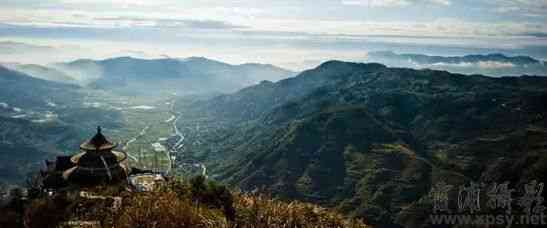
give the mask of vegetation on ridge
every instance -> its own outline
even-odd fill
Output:
[[[340,214],[313,204],[297,202],[289,202],[273,199],[265,195],[241,193],[232,193],[224,187],[213,182],[207,181],[202,177],[198,177],[185,181],[170,181],[155,191],[138,193],[126,191],[125,186],[102,186],[91,189],[77,189],[57,194],[51,197],[42,197],[26,201],[19,198],[13,198],[0,212],[6,216],[0,223],[0,227],[24,227],[36,228],[59,227],[69,227],[98,224],[102,227],[118,227],[122,228],[147,227],[177,228],[192,227],[344,227],[367,227],[362,221],[345,218]],[[85,197],[85,195],[94,195],[94,197]],[[115,202],[120,198],[122,202]],[[84,197],[81,192],[85,192]]]

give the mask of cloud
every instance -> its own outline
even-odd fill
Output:
[[[487,61],[482,61],[478,63],[479,68],[486,69],[497,69],[510,68],[515,67],[515,65],[511,63],[505,62]]]
[[[546,17],[545,12],[547,12],[547,1],[543,0],[499,0],[497,1],[484,1],[489,4],[494,6],[495,12],[503,14],[517,14],[530,17]]]
[[[29,44],[20,42],[8,41],[0,41],[0,54],[12,54],[19,53],[17,54],[36,52],[49,52],[51,53],[56,50],[54,47],[38,45]]]
[[[501,69],[512,68],[516,66],[512,63],[508,62],[490,61],[480,61],[475,63],[471,62],[467,62],[451,63],[442,62],[431,64],[422,64],[414,63],[418,66],[423,67],[447,67],[468,68],[472,68],[474,67],[482,69]]]
[[[93,19],[100,21],[104,21],[118,23],[120,22],[125,23],[129,23],[133,25],[149,26],[158,27],[179,28],[202,29],[235,29],[246,28],[246,26],[236,25],[228,22],[215,20],[204,20],[182,19],[160,18],[131,17],[124,16],[126,17],[99,17]]]
[[[502,0],[498,1],[479,0],[473,3],[449,0],[297,0],[260,1],[243,0],[223,1],[205,0],[187,1],[163,0],[43,0],[47,2],[61,2],[57,8],[29,8],[13,10],[1,7],[3,3],[0,3],[0,22],[21,25],[29,25],[46,27],[125,28],[151,28],[196,29],[227,31],[264,31],[313,34],[378,35],[453,37],[488,36],[531,36],[537,38],[543,38],[537,34],[547,33],[547,27],[543,21],[529,18],[523,19],[514,15],[499,15],[495,9],[509,13],[519,11],[535,14],[543,9],[545,13],[544,1],[521,0],[515,1]],[[393,9],[389,10],[366,9],[366,6]],[[444,16],[458,19],[442,20]]]
[[[70,27],[93,28],[122,28],[131,27],[140,28],[145,27],[198,29],[221,30],[244,29],[246,26],[238,24],[222,19],[211,18],[204,16],[194,16],[183,14],[185,17],[179,17],[174,14],[150,13],[151,14],[115,12],[100,13],[85,11],[76,11],[60,9],[59,10],[45,9],[20,9],[16,11],[0,7],[0,23],[5,25],[9,24],[14,25],[27,25],[41,27]]]
[[[62,35],[83,38],[93,38],[99,35],[104,38],[119,38],[119,35],[109,35],[113,32],[100,35],[98,29],[133,29],[133,34],[139,33],[148,36],[152,33],[156,34],[159,32],[153,29],[161,28],[163,36],[173,37],[180,36],[197,36],[197,33],[179,33],[179,29],[201,32],[208,32],[208,35],[220,38],[224,36],[245,35],[244,33],[254,33],[254,36],[247,36],[247,39],[252,39],[258,36],[276,39],[306,39],[310,37],[324,37],[328,39],[344,38],[351,39],[362,39],[376,36],[402,38],[430,38],[432,42],[443,37],[457,38],[459,43],[465,44],[469,38],[492,37],[506,38],[517,37],[526,37],[538,39],[545,38],[547,29],[547,24],[523,22],[472,22],[455,19],[441,19],[423,22],[411,21],[369,21],[347,20],[343,21],[335,20],[283,19],[274,20],[263,18],[257,18],[253,24],[237,24],[225,21],[215,20],[181,19],[174,19],[157,17],[125,16],[73,18],[69,21],[62,18],[46,18],[37,15],[33,20],[25,21],[16,21],[1,25],[0,36],[37,35],[44,37],[58,37]],[[122,33],[122,37],[128,37]],[[492,44],[486,42],[487,46]],[[134,40],[142,37],[135,37]]]
[[[418,4],[433,4],[437,5],[446,6],[451,5],[451,1],[449,0],[342,0],[342,4],[347,5],[355,5],[371,7],[403,7]]]
[[[447,6],[452,4],[450,0],[430,0],[431,3],[440,4],[438,5],[443,5]]]

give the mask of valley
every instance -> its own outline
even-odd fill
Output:
[[[79,131],[79,136],[63,147],[54,149],[50,155],[41,159],[53,159],[55,154],[75,154],[78,150],[78,139],[83,140],[91,135],[97,126],[102,126],[105,133],[111,137],[113,141],[119,144],[118,148],[126,152],[130,159],[131,166],[136,168],[169,174],[174,170],[193,170],[197,173],[206,173],[205,166],[194,160],[184,156],[184,143],[186,143],[184,129],[180,131],[177,125],[183,117],[173,110],[176,101],[173,97],[157,98],[150,99],[146,98],[126,97],[116,95],[103,91],[86,90],[83,94],[83,104],[68,104],[61,109],[56,107],[40,113],[31,109],[14,111],[6,104],[7,111],[1,113],[11,121],[28,122],[33,125],[46,127],[53,125],[65,125]],[[21,138],[21,133],[11,132],[2,133],[3,145],[15,144],[8,139],[8,134],[14,134]],[[52,139],[37,143],[33,143],[33,147],[49,146],[56,143],[58,139]],[[37,170],[42,164],[43,160],[33,161],[33,169]],[[67,112],[67,110],[76,110],[80,108],[87,113]],[[88,115],[92,118],[97,118],[91,121],[81,118]],[[93,113],[105,113],[102,117]],[[27,140],[37,141],[33,137]],[[62,111],[61,115],[54,114]]]
[[[136,168],[174,175],[189,175],[206,174],[206,169],[204,165],[193,159],[189,156],[185,156],[184,145],[188,142],[185,136],[186,127],[179,131],[179,123],[184,117],[181,113],[177,112],[174,108],[178,100],[177,96],[147,98],[125,97],[117,95],[103,94],[85,97],[88,103],[98,105],[98,109],[112,110],[113,109],[119,111],[121,118],[119,126],[105,128],[106,134],[111,135],[113,140],[119,143],[119,148],[126,152],[130,159],[130,165]]]
[[[15,184],[23,184],[27,175],[43,168],[45,159],[52,159],[56,156],[76,153],[80,143],[89,138],[97,126],[101,126],[107,134],[127,152],[133,167],[145,170],[167,173],[206,174],[207,170],[205,166],[191,157],[184,155],[185,132],[189,126],[181,127],[177,125],[185,120],[179,111],[174,109],[176,103],[189,102],[195,98],[211,97],[221,93],[231,92],[265,79],[276,80],[290,76],[295,73],[270,65],[256,64],[232,65],[200,57],[195,57],[184,59],[163,59],[147,60],[128,57],[121,57],[97,61],[86,59],[43,66],[12,63],[0,67],[0,116],[5,127],[0,133],[2,150],[7,150],[1,155],[7,157],[2,161],[5,171],[5,175],[0,174],[0,180]],[[20,162],[10,162],[9,156],[16,158],[30,156],[30,161]]]

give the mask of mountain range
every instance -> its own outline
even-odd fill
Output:
[[[395,67],[426,68],[441,70],[446,70],[451,72],[469,74],[481,74],[491,76],[509,76],[532,75],[547,76],[547,66],[546,62],[527,56],[508,56],[497,53],[481,55],[449,56],[433,56],[421,54],[399,54],[389,51],[382,51],[368,53],[367,61],[380,62],[387,65]]]
[[[432,206],[429,193],[433,185],[442,181],[457,187],[471,181],[490,183],[509,181],[512,187],[517,188],[532,180],[546,181],[545,171],[547,167],[547,145],[544,140],[547,135],[547,107],[543,104],[547,97],[547,78],[530,76],[497,78],[456,74],[443,71],[390,68],[380,64],[369,64],[329,61],[316,68],[303,72],[297,76],[274,83],[264,82],[235,93],[178,107],[188,121],[179,123],[179,128],[191,129],[196,122],[205,134],[188,132],[186,141],[200,143],[187,143],[185,151],[189,151],[194,158],[205,162],[212,177],[247,191],[262,190],[283,198],[310,201],[339,209],[349,214],[365,218],[369,223],[381,227],[421,227],[425,225]]]
[[[177,92],[181,94],[212,93],[223,93],[234,92],[240,89],[257,83],[263,80],[271,80],[275,81],[292,76],[294,73],[272,65],[258,64],[249,64],[233,65],[200,57],[194,57],[183,59],[174,59],[170,58],[146,60],[129,57],[121,57],[97,61],[84,59],[66,63],[55,64],[55,67],[72,75],[85,84],[95,88],[131,94],[139,90],[140,95],[147,94],[157,95],[159,91],[166,91]]]

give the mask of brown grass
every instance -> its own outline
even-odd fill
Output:
[[[278,200],[262,195],[235,194],[235,207],[238,213],[237,220],[237,227],[251,227],[255,228],[278,227],[321,228],[352,227],[350,228],[367,227],[362,221],[353,219],[348,219],[341,215],[331,210],[323,208],[313,204],[298,202],[297,201],[289,202]]]
[[[208,227],[222,227],[227,223],[220,211],[211,209],[196,207],[193,202],[188,199],[180,199],[175,192],[150,192],[148,193],[138,193],[124,200],[124,206],[121,212],[118,216],[113,227],[126,228],[152,228],[156,227],[167,228]]]
[[[103,227],[128,228],[224,228],[266,228],[287,227],[304,228],[369,227],[360,221],[349,219],[331,210],[323,208],[313,204],[297,202],[286,202],[262,195],[257,195],[237,193],[230,193],[222,187],[214,184],[196,183],[191,181],[183,183],[172,183],[163,188],[153,192],[135,193],[97,188],[95,194],[112,195],[124,198],[120,210],[113,211],[109,205],[112,202],[100,202],[81,198],[74,194],[70,194],[60,199],[36,199],[27,210],[25,220],[29,227],[54,227],[62,222],[71,221],[99,221]]]

